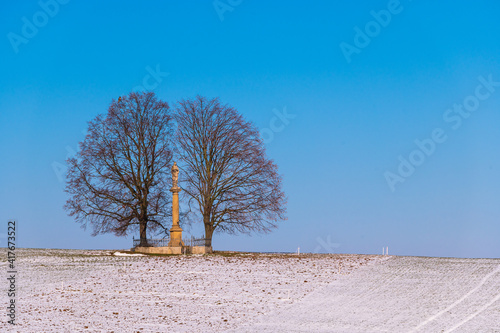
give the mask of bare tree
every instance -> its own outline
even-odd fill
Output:
[[[66,191],[70,196],[64,208],[85,228],[88,223],[93,226],[93,235],[111,232],[119,236],[126,236],[127,232],[139,229],[140,245],[146,245],[147,230],[166,230],[167,217],[170,215],[168,185],[170,178],[172,119],[167,103],[157,99],[154,93],[132,93],[125,97],[113,100],[106,115],[99,115],[89,123],[88,133],[85,138],[76,157],[68,159],[69,168],[67,178]]]
[[[203,220],[208,246],[212,245],[212,237],[215,230],[232,233],[239,232],[248,233],[252,231],[268,232],[278,221],[286,219],[286,198],[282,188],[282,179],[274,162],[266,157],[264,144],[256,127],[241,116],[235,108],[220,104],[218,99],[209,100],[199,96],[193,99],[181,101],[175,111],[174,118],[177,124],[175,151],[180,164],[184,192],[188,199],[189,204],[199,211]]]

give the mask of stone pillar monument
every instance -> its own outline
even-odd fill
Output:
[[[178,178],[179,170],[175,161],[172,167],[172,175],[173,185],[170,190],[173,194],[172,203],[172,226],[170,230],[170,240],[168,246],[171,247],[180,247],[184,246],[182,239],[182,229],[179,225],[179,204],[178,193],[182,190],[178,185]]]

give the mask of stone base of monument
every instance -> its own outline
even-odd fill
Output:
[[[180,247],[175,247],[167,246],[165,247],[137,247],[133,249],[133,251],[138,253],[153,254],[183,254],[183,247],[179,246]]]
[[[191,248],[191,254],[204,254],[211,253],[213,252],[212,247],[202,246],[194,246],[189,248]]]
[[[152,254],[205,254],[213,252],[212,247],[202,246],[168,246],[164,247],[135,247],[130,250],[137,253]]]

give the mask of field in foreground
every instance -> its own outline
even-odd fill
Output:
[[[109,251],[46,250],[20,249],[19,269],[18,324],[14,332],[282,332],[500,332],[500,260],[339,255],[230,254],[203,256],[115,256]],[[4,317],[0,326],[2,332],[6,326]],[[6,294],[2,293],[2,304],[6,304]],[[5,263],[1,263],[0,268],[6,270]]]
[[[259,317],[281,308],[292,306],[314,291],[363,266],[371,265],[375,262],[381,260],[381,256],[343,255],[239,254],[176,256],[115,256],[112,251],[17,249],[18,269],[17,325],[13,332],[218,332],[256,321]],[[2,332],[9,326],[4,315],[0,327]],[[6,293],[2,293],[2,304],[7,304]],[[0,264],[0,270],[7,271],[5,262]]]
[[[314,291],[299,302],[285,309],[278,309],[256,321],[229,331],[241,333],[250,332],[347,332],[351,333],[364,332],[406,332],[437,333],[462,332],[485,333],[500,332],[500,260],[484,259],[429,258],[409,257],[393,257],[388,260],[358,270],[328,285]]]

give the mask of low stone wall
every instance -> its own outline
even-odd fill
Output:
[[[149,254],[182,254],[183,252],[183,248],[181,247],[170,247],[166,246],[168,247],[137,247],[132,250],[135,252]]]
[[[138,253],[151,254],[201,254],[212,253],[212,247],[201,246],[185,247],[165,247],[136,247],[131,250]]]
[[[191,254],[201,254],[212,253],[212,247],[200,246],[194,246],[192,247],[191,248]]]

